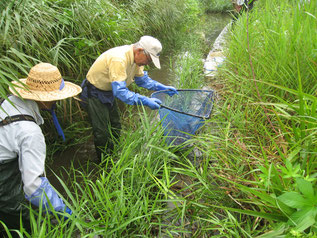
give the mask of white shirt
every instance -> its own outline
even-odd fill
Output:
[[[0,127],[0,162],[14,159],[18,157],[19,168],[21,172],[24,192],[27,196],[31,196],[41,184],[40,176],[43,175],[45,166],[46,150],[45,138],[39,125],[43,124],[44,121],[40,114],[38,104],[32,100],[23,100],[15,96],[10,96],[9,99],[15,106],[15,107],[5,100],[0,107],[0,122],[9,115],[11,116],[21,114],[26,114],[31,116],[35,119],[36,123],[29,121],[17,121]]]

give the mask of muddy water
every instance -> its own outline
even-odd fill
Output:
[[[66,184],[68,180],[68,174],[71,166],[79,170],[83,171],[94,169],[95,166],[93,165],[96,160],[96,156],[92,137],[87,143],[70,147],[62,152],[55,153],[52,159],[48,159],[46,165],[46,170],[47,176],[52,185],[61,193],[65,192],[59,181],[54,174],[54,173],[62,179]],[[202,21],[202,29],[206,44],[211,49],[213,43],[218,35],[231,19],[230,15],[224,14],[209,14]],[[173,85],[174,77],[170,68],[170,56],[165,55],[160,56],[161,65],[161,69],[156,69],[152,66],[149,72],[150,77],[155,80],[167,85]],[[145,95],[149,96],[151,92],[149,92]],[[171,57],[177,57],[176,55]]]

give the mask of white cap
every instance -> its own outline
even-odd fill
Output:
[[[160,53],[162,49],[162,45],[161,45],[160,41],[153,37],[149,36],[142,36],[140,39],[139,43],[142,48],[147,52],[149,53],[153,62],[156,67],[160,69],[160,63],[159,59]]]

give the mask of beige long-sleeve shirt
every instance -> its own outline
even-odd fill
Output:
[[[110,49],[106,51],[98,57],[89,70],[86,77],[89,82],[97,88],[101,90],[108,91],[112,91],[111,83],[115,81],[126,81],[128,87],[134,80],[134,76],[144,76],[143,71],[144,67],[137,66],[134,62],[133,45],[125,45]]]

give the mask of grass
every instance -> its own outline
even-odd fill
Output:
[[[233,10],[231,1],[223,0],[204,0],[200,1],[202,9],[203,7],[207,13],[212,13],[217,12],[215,13],[224,12],[232,11]]]
[[[67,205],[75,212],[67,221],[54,223],[53,216],[37,216],[37,210],[31,210],[33,229],[31,234],[24,236],[74,237],[91,237],[98,235],[109,237],[185,237],[190,235],[194,237],[313,237],[317,235],[316,218],[316,119],[316,33],[316,6],[310,1],[299,4],[292,1],[257,1],[251,13],[242,15],[235,23],[226,51],[227,60],[219,72],[218,78],[212,83],[205,80],[202,73],[202,59],[206,52],[203,39],[195,37],[199,29],[189,36],[177,38],[175,43],[171,36],[178,31],[187,33],[180,23],[181,11],[175,11],[180,1],[154,18],[146,19],[139,24],[144,26],[151,22],[153,32],[172,33],[165,39],[177,48],[170,67],[177,80],[172,84],[182,88],[198,88],[211,85],[221,89],[211,119],[207,120],[199,135],[195,136],[180,148],[171,147],[164,142],[163,130],[155,117],[156,113],[139,107],[137,112],[130,107],[125,108],[122,135],[114,153],[104,158],[100,166],[69,169],[67,177],[59,177]],[[11,49],[12,54],[3,56],[0,61],[0,69],[13,79],[31,65],[33,59],[22,51]],[[67,127],[71,118],[81,121],[80,111],[72,109],[77,106],[70,102],[58,104],[58,114],[62,121],[64,111],[73,111],[71,117],[67,114],[65,123],[68,133],[79,133],[76,122]],[[129,12],[140,12],[141,18],[147,15],[152,16],[157,9],[153,2],[138,1],[121,13],[128,19]],[[174,29],[162,29],[165,18],[169,16],[172,8],[176,15],[170,17],[176,25]],[[63,55],[56,45],[66,50],[70,41],[66,40],[52,46],[56,55]],[[83,73],[90,59],[90,53],[82,52],[83,61],[78,66]],[[50,2],[57,8],[73,6],[71,1]],[[186,12],[194,13],[198,2],[190,1]],[[91,54],[98,54],[100,43],[96,49],[92,44]],[[110,10],[117,11],[120,5],[109,5]],[[112,36],[108,42],[123,41]],[[80,143],[86,138],[80,137],[73,143]],[[66,72],[72,72],[65,63]],[[128,0],[120,4],[129,4]],[[88,132],[83,128],[83,134]]]
[[[262,2],[257,5],[252,13],[240,17],[233,29],[233,35],[228,47],[227,55],[228,59],[226,67],[222,68],[228,92],[225,101],[222,106],[225,110],[220,110],[228,121],[220,132],[224,134],[224,143],[220,148],[226,153],[219,153],[218,157],[225,163],[217,174],[230,187],[240,192],[233,198],[242,205],[237,210],[227,206],[226,210],[246,214],[269,221],[262,232],[272,230],[272,235],[267,234],[267,238],[283,234],[287,237],[313,237],[316,233],[316,219],[309,213],[314,211],[314,205],[302,208],[291,205],[289,201],[298,202],[295,198],[288,201],[284,200],[290,194],[297,195],[297,199],[310,200],[309,195],[305,192],[317,193],[312,189],[316,181],[316,155],[315,132],[316,128],[315,103],[315,84],[316,72],[314,56],[314,43],[310,42],[316,37],[311,35],[311,29],[300,26],[301,22],[309,22],[310,27],[315,27],[316,21],[309,21],[316,16],[316,7],[308,2],[298,5],[291,6],[291,2],[273,2],[269,4]],[[308,190],[302,191],[301,185],[302,181]],[[227,163],[230,169],[223,169]],[[299,8],[307,10],[305,14]]]

